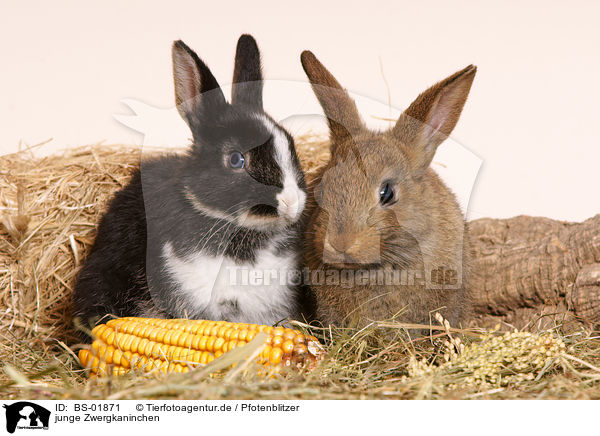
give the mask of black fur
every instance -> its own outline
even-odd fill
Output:
[[[116,194],[109,208],[100,221],[95,242],[78,277],[74,294],[75,315],[85,325],[93,325],[107,314],[122,316],[132,313],[139,313],[142,306],[152,301],[148,290],[145,271],[146,251],[146,220],[140,172],[136,171],[128,185]]]
[[[107,315],[122,316],[151,316],[209,318],[200,308],[192,309],[178,291],[177,285],[164,269],[163,249],[167,241],[178,256],[200,251],[214,255],[223,255],[239,262],[255,262],[257,251],[277,241],[276,251],[282,255],[297,253],[303,222],[255,227],[246,225],[237,218],[249,214],[256,219],[278,217],[276,196],[283,187],[282,172],[274,158],[274,139],[260,118],[267,117],[262,110],[262,82],[258,49],[252,37],[244,34],[238,44],[234,81],[233,104],[227,104],[215,78],[203,62],[181,40],[173,44],[177,107],[191,129],[195,141],[187,154],[167,156],[143,163],[126,187],[117,193],[100,221],[95,243],[79,274],[74,293],[75,316],[85,325],[92,325]],[[305,183],[290,135],[279,127],[288,139],[299,188],[305,190]],[[243,169],[228,168],[228,156],[234,151],[244,153],[247,166]],[[300,287],[289,289],[297,298],[296,317],[303,311],[303,291]],[[236,299],[225,303],[232,314],[240,311]],[[261,85],[248,87],[240,86],[243,80],[252,80]],[[228,217],[224,219],[201,211],[206,209]],[[197,75],[200,81],[189,80]]]
[[[261,111],[263,110],[262,93],[263,85],[259,50],[255,41],[250,35],[242,35],[239,40],[237,45],[235,66],[233,79],[232,96],[232,104],[245,104]]]

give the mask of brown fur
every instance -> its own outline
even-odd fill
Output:
[[[325,324],[365,323],[398,315],[398,319],[407,322],[429,323],[433,311],[440,311],[454,326],[464,321],[469,312],[469,300],[467,292],[469,250],[463,217],[454,195],[429,166],[438,146],[449,135],[457,123],[477,69],[471,65],[433,86],[419,96],[401,116],[393,128],[384,132],[374,132],[366,129],[358,113],[355,103],[337,81],[311,52],[303,52],[301,61],[330,124],[331,159],[309,186],[308,210],[310,215],[305,241],[305,262],[311,272],[324,271],[325,277],[332,272],[360,274],[364,281],[348,283],[315,281],[313,273],[311,286],[316,300],[316,318]],[[412,271],[427,277],[426,281],[394,283],[364,282],[365,269],[371,274],[394,270]],[[431,273],[441,268],[455,271],[458,285],[433,286]],[[379,192],[383,183],[389,181],[394,187],[396,203],[380,206]]]

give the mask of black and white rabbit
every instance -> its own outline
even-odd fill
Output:
[[[305,181],[290,134],[263,112],[260,54],[254,38],[242,34],[237,45],[231,104],[227,102],[211,71],[183,41],[176,41],[172,48],[176,103],[180,113],[191,129],[194,143],[185,155],[172,155],[144,162],[126,187],[117,193],[100,223],[94,245],[79,275],[74,292],[74,314],[85,325],[92,325],[107,314],[122,316],[184,317],[268,324],[302,313],[303,294],[290,278],[298,269],[300,258],[298,250],[306,195]]]

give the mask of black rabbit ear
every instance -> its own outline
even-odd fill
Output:
[[[220,87],[210,70],[198,56],[185,44],[180,40],[174,42],[172,48],[173,71],[174,77],[176,104],[179,112],[192,130],[205,114],[210,114],[223,109],[227,103]]]
[[[232,90],[232,104],[244,104],[262,110],[263,106],[262,94],[263,88],[260,53],[255,39],[251,35],[244,34],[239,38],[236,51]]]

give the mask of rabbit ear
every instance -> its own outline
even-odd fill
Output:
[[[332,143],[350,138],[364,128],[363,124],[354,101],[347,92],[333,76],[320,62],[311,51],[304,51],[301,55],[301,63],[311,83],[313,90],[319,101],[328,120],[331,135]]]
[[[262,110],[263,106],[262,96],[263,88],[260,53],[255,39],[251,35],[245,34],[239,38],[236,51],[232,90],[232,104],[244,104]]]
[[[404,111],[393,129],[393,134],[411,148],[413,153],[412,158],[414,171],[418,175],[422,174],[430,164],[438,147],[451,133],[457,123],[467,98],[477,70],[474,65],[469,66],[434,85],[418,96],[416,100]]]
[[[179,40],[173,43],[172,50],[173,69],[176,103],[179,113],[193,130],[203,116],[223,109],[227,103],[220,87],[210,70],[198,56],[183,41]]]

